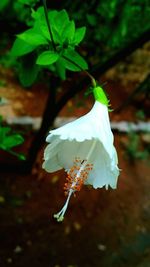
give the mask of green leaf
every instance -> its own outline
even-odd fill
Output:
[[[64,41],[68,41],[70,44],[73,39],[75,34],[75,25],[74,21],[72,21],[67,24],[62,32],[61,37],[61,43],[66,42]]]
[[[96,26],[97,23],[96,16],[92,14],[93,15],[90,14],[88,14],[86,15],[88,23],[92,26]]]
[[[86,31],[86,27],[81,27],[77,29],[76,29],[73,41],[74,44],[77,45],[82,41],[85,35]]]
[[[35,20],[34,27],[38,33],[41,31],[41,33],[46,39],[51,40],[49,31],[45,17],[44,9],[45,8],[41,7],[36,10],[37,11],[32,10],[32,16]],[[51,28],[53,35],[55,35],[57,34],[55,33],[56,31],[58,36],[59,29],[57,33],[56,21],[55,17],[58,15],[58,11],[54,10],[48,12],[48,17],[51,27]],[[54,31],[53,33],[53,28],[55,28]],[[55,36],[52,37],[55,39]]]
[[[59,76],[62,80],[65,80],[66,78],[66,71],[65,67],[63,63],[63,60],[60,58],[59,58],[56,63],[56,70]]]
[[[44,16],[44,7],[39,7],[37,10],[31,9],[31,15],[34,20],[40,20],[38,19],[42,16]]]
[[[3,118],[0,114],[0,127],[3,119]]]
[[[23,137],[20,134],[14,133],[13,134],[10,127],[6,127],[2,125],[2,120],[0,120],[0,149],[7,151],[12,154],[18,157],[19,155],[20,157],[19,153],[18,153],[14,151],[12,151],[12,148],[23,143],[24,141]]]
[[[51,51],[46,51],[44,52],[38,56],[36,63],[36,64],[43,65],[48,65],[52,64],[58,60],[59,56],[59,54],[55,52]]]
[[[11,132],[11,128],[9,127],[4,127],[0,125],[0,147],[3,142],[3,140],[4,140],[6,135],[9,134],[10,130]]]
[[[5,150],[7,150],[11,149],[11,148],[16,146],[22,144],[24,140],[22,136],[18,134],[12,134],[9,136],[5,136],[5,137],[2,144],[1,143],[1,148]]]
[[[38,46],[44,44],[48,44],[48,42],[44,36],[43,36],[39,33],[35,32],[35,30],[36,29],[32,28],[16,36],[20,39],[31,45],[36,46]]]
[[[61,10],[63,11],[60,11],[56,13],[56,12],[54,13],[50,12],[49,15],[49,19],[51,26],[51,28],[54,40],[56,44],[62,44],[63,42],[62,38],[62,34],[65,28],[70,22],[69,23],[69,18],[67,12],[65,10]],[[64,36],[64,40],[65,38],[67,36]],[[73,29],[73,25],[71,25],[72,27]]]
[[[0,3],[0,11],[1,11],[8,5],[9,1],[10,0],[1,0]]]
[[[41,30],[41,33],[46,39],[51,40],[49,31],[46,21],[45,16],[44,9],[45,8],[41,7],[36,11],[32,10],[32,16],[35,20],[34,27],[36,32],[37,30],[38,34]],[[48,14],[49,19],[50,23],[51,27],[52,26],[54,18],[58,13],[58,12],[54,10],[55,11],[49,11]]]
[[[69,20],[69,17],[67,12],[65,11],[67,10],[62,9],[64,10],[59,11],[57,15],[55,17],[54,23],[55,23],[57,30],[58,30],[62,31],[63,27],[62,29],[63,25],[64,25],[68,24]]]
[[[47,24],[45,20],[43,21],[43,20],[39,22],[41,23],[35,22],[40,25],[39,26],[39,27],[43,35],[46,39],[51,40],[50,35]]]
[[[27,56],[23,58],[22,59],[21,63],[23,63],[20,65],[19,72],[19,79],[21,83],[24,87],[28,87],[32,85],[36,79],[40,70],[39,65],[38,67],[35,63],[36,60],[34,55],[31,55]]]
[[[38,2],[40,1],[38,0],[18,0],[18,2],[24,5],[28,5],[31,6],[37,3]]]
[[[61,42],[61,37],[59,29],[58,31],[57,28],[54,26],[52,26],[51,29],[52,29],[52,33],[55,44],[60,44]]]
[[[63,61],[64,66],[69,70],[74,71],[81,71],[81,69],[83,70],[88,69],[88,66],[86,62],[83,57],[80,56],[77,52],[73,50],[67,49],[63,55],[64,56]],[[79,65],[80,67],[76,66]]]
[[[19,152],[18,157],[20,160],[26,160],[26,156],[25,155],[21,153],[21,155]]]
[[[24,140],[22,136],[18,134],[13,134],[11,133],[11,129],[10,127],[6,127],[0,126],[0,148],[4,150],[9,150],[9,149],[22,143],[23,143]]]
[[[22,56],[31,52],[35,49],[36,49],[36,46],[30,45],[24,41],[18,38],[14,41],[14,43],[11,50],[11,55],[17,57]]]

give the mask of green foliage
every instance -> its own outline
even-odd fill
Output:
[[[9,1],[10,0],[1,0],[0,3],[0,11],[1,11],[8,5]]]
[[[1,0],[0,3],[0,5],[1,19],[5,21],[10,21],[12,20],[14,24],[16,20],[17,21],[23,22],[29,25],[31,24],[31,20],[30,11],[31,7],[33,7],[41,0],[14,0],[16,1],[8,0]]]
[[[3,126],[2,124],[2,120],[1,118],[0,125],[0,149],[7,151],[12,154],[13,154],[18,157],[23,160],[25,159],[24,155],[16,153],[11,149],[23,143],[24,141],[23,137],[19,134],[15,133],[13,133],[10,127]]]
[[[83,39],[85,35],[86,31],[86,27],[79,27],[81,28],[77,28],[74,35],[73,42],[75,45],[78,45]]]
[[[20,30],[18,29],[26,26],[24,25],[32,26],[31,9],[41,0],[14,0],[16,1],[8,0],[1,0],[0,2],[1,24],[1,29],[0,36],[1,34],[0,51],[0,64],[7,68],[7,67],[11,67],[16,65],[16,59],[11,56],[10,52],[6,49],[10,46],[11,41],[12,43],[13,32],[18,33],[16,32]],[[28,44],[21,42],[21,38],[20,40],[16,42],[14,50],[19,51],[21,56],[28,53],[33,50],[34,50],[34,47],[28,46]],[[16,56],[15,53],[14,56]]]
[[[36,63],[40,65],[49,65],[54,63],[58,60],[59,56],[59,54],[53,51],[44,51],[46,52],[42,52],[38,57]]]
[[[38,0],[18,0],[18,2],[24,5],[27,5],[32,6],[36,4],[36,3],[40,1]]]
[[[76,3],[64,2],[64,6],[72,15],[72,17],[76,19],[76,21],[82,24],[84,22],[88,30],[86,36],[85,42],[88,52],[89,56],[92,55],[92,61],[94,56],[94,62],[100,61],[103,62],[106,60],[119,50],[127,45],[146,31],[150,28],[150,19],[149,21],[150,8],[149,1],[145,0],[140,1],[138,0],[104,0],[98,1],[94,0],[89,2],[85,1],[80,4],[80,0],[76,0]],[[98,61],[97,58],[101,58]]]
[[[48,44],[48,42],[45,37],[38,33],[38,30],[36,28],[32,28],[26,31],[21,34],[18,35],[18,38],[22,40],[26,43],[32,46],[35,46],[36,47],[41,45]]]
[[[24,56],[33,52],[38,60],[39,55],[47,51],[58,53],[57,61],[54,62],[50,59],[48,63],[50,65],[46,65],[47,57],[44,64],[38,63],[40,74],[44,68],[46,68],[54,72],[62,79],[66,79],[66,70],[77,71],[83,69],[87,69],[87,64],[81,63],[82,60],[76,61],[73,57],[67,62],[64,56],[68,51],[76,51],[78,46],[85,36],[86,27],[77,27],[77,25],[86,25],[88,29],[82,50],[89,60],[91,64],[101,62],[102,65],[104,62],[119,50],[127,45],[144,32],[150,28],[150,23],[149,16],[150,10],[149,1],[145,0],[141,1],[135,0],[104,0],[98,1],[94,0],[81,2],[77,0],[73,2],[61,0],[60,7],[67,8],[59,11],[53,10],[48,11],[48,19],[51,26],[51,30],[56,48],[54,49],[45,16],[43,6],[36,9],[42,2],[35,0],[18,0],[14,1],[8,0],[2,0],[0,6],[2,9],[2,18],[11,19],[11,25],[19,25],[18,21],[23,22],[30,27],[27,30],[17,35],[17,38],[12,48],[12,56],[19,58],[20,66],[23,65],[18,71],[18,73],[25,72],[23,61]],[[49,7],[54,5],[50,1],[46,1]],[[70,19],[66,10],[70,13],[73,20]],[[32,82],[27,84],[30,86],[35,79],[30,79]],[[75,62],[74,67],[71,61]],[[75,26],[74,20],[77,22]],[[80,67],[76,67],[78,63]]]
[[[18,76],[21,83],[24,87],[28,87],[36,81],[39,73],[40,71],[40,69],[38,65],[36,65],[36,58],[34,54],[32,53],[31,53],[26,56],[22,57],[22,61],[18,63],[17,67],[18,69]]]
[[[135,1],[127,1],[124,4],[122,11],[122,15],[120,18],[119,24],[112,36],[111,42],[111,46],[114,47],[118,47],[119,41],[121,46],[129,41],[129,37],[132,36],[132,38],[133,38],[137,37],[140,33],[145,31],[150,28],[149,16],[150,12],[150,4],[148,7],[148,1],[143,1],[143,3],[141,3],[137,0],[133,0]]]
[[[148,158],[150,154],[148,149],[145,149],[145,150],[141,148],[140,143],[140,136],[136,133],[131,131],[130,133],[129,131],[128,138],[128,145],[127,143],[125,147],[126,149],[126,154],[128,155],[129,159],[133,161],[134,160],[138,159],[141,160],[148,159]]]
[[[47,67],[52,70],[59,75],[61,79],[65,79],[66,75],[66,69],[73,71],[79,71],[84,70],[88,68],[86,61],[75,51],[75,47],[81,42],[85,35],[86,27],[81,27],[76,29],[74,21],[70,20],[68,14],[65,10],[58,11],[54,10],[48,12],[48,18],[50,26],[50,31],[47,23],[43,7],[39,7],[36,11],[32,9],[33,26],[29,29],[20,34],[17,35],[17,38],[14,43],[11,50],[11,55],[15,57],[21,57],[22,64],[20,66],[21,73],[20,77],[24,77],[20,79],[20,80],[24,86],[30,86],[35,80],[39,71],[43,68]],[[36,58],[35,63],[40,66],[38,69],[30,64],[25,65],[23,62],[24,60],[24,56],[29,54],[32,52]],[[54,68],[48,67],[53,64]],[[32,79],[32,75],[34,76]]]
[[[11,55],[15,57],[19,57],[29,53],[33,51],[36,47],[36,46],[29,45],[26,41],[25,43],[22,39],[17,38],[14,43],[11,51]]]
[[[73,71],[81,71],[83,68],[83,70],[88,68],[88,66],[85,60],[75,51],[71,49],[66,49],[63,54],[64,57],[62,58],[63,62],[63,66],[64,65],[66,69]],[[79,65],[80,67],[77,66]]]
[[[146,116],[145,115],[144,110],[141,109],[137,111],[136,114],[136,118],[140,120],[145,120]]]

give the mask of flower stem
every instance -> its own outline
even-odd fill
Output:
[[[50,38],[52,42],[53,50],[56,51],[56,46],[54,41],[52,32],[50,22],[49,24],[48,13],[46,2],[46,0],[43,0],[43,3],[45,15],[46,21],[48,28],[50,36]]]
[[[67,57],[63,55],[62,57],[68,61],[73,64],[86,74],[91,80],[92,86],[95,87],[96,87],[96,83],[95,79],[89,72],[85,70],[79,65],[75,62]]]
[[[25,160],[25,156],[16,152],[12,150],[5,150],[7,151],[11,154],[17,157],[22,160]]]

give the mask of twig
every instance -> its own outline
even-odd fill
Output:
[[[45,15],[46,21],[48,28],[50,36],[50,38],[52,42],[53,50],[56,51],[56,47],[53,37],[51,26],[49,22],[48,16],[48,12],[46,2],[46,0],[43,0],[43,3]]]

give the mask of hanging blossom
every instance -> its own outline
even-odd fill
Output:
[[[117,187],[117,179],[119,174],[118,161],[116,150],[113,144],[114,138],[111,130],[108,112],[108,100],[103,90],[99,85],[93,89],[95,101],[94,105],[90,112],[83,116],[55,130],[51,130],[49,135],[47,136],[46,141],[50,143],[46,148],[44,154],[44,159],[43,168],[50,173],[64,168],[66,172],[66,181],[64,185],[64,191],[67,198],[63,208],[56,214],[54,216],[58,221],[62,221],[68,205],[71,195],[80,190],[83,184],[92,185],[95,189],[105,187],[107,190],[109,186],[114,189]]]

